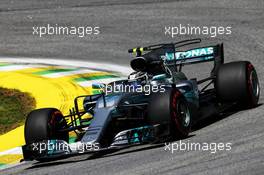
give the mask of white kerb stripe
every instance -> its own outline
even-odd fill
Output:
[[[122,73],[123,75],[127,75],[133,71],[130,67],[118,65],[111,63],[94,62],[90,61],[70,60],[66,60],[62,58],[51,59],[43,58],[35,58],[19,57],[15,58],[7,57],[0,57],[0,61],[5,62],[23,63],[40,64],[60,65],[61,66],[68,66],[83,67],[93,69],[101,69],[105,71],[114,71]]]
[[[12,65],[0,66],[0,71],[13,71],[25,69],[31,68],[42,67],[46,67],[48,66],[38,65],[25,65],[16,64]]]
[[[22,148],[20,147],[15,147],[17,148],[13,148],[2,152],[0,152],[0,156],[4,155],[17,154],[22,154]]]

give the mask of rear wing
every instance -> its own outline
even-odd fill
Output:
[[[216,71],[217,71],[220,65],[224,63],[224,50],[223,43],[215,45],[204,47],[196,48],[184,51],[166,52],[165,55],[161,56],[162,59],[169,65],[181,65],[194,64],[198,63],[214,61],[214,67],[211,73],[212,76],[216,75]]]
[[[224,52],[223,43],[204,47],[195,48],[188,50],[183,51],[178,49],[184,46],[194,44],[200,43],[202,39],[192,39],[190,40],[186,40],[174,43],[169,43],[153,45],[146,47],[139,47],[127,50],[130,53],[134,53],[137,58],[131,61],[131,66],[135,71],[138,68],[144,68],[152,64],[158,64],[163,61],[165,64],[173,66],[199,63],[204,62],[214,61],[214,67],[211,74],[215,74],[218,69],[220,65],[224,63]]]
[[[223,51],[223,44],[219,44],[217,45],[204,47],[196,48],[184,51],[179,51],[175,50],[175,52],[171,52],[169,51],[164,53],[166,54],[160,57],[169,64],[177,64],[175,65],[184,64],[193,64],[202,62],[213,61],[217,60],[222,63],[224,62]]]

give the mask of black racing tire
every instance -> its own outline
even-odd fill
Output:
[[[64,118],[63,119],[63,115],[58,109],[52,108],[40,108],[42,109],[37,109],[30,112],[26,119],[24,133],[26,144],[29,144],[45,140],[54,139],[64,140],[64,141],[68,142],[69,138],[68,132],[58,132],[58,130],[67,127],[67,124]]]
[[[260,92],[260,88],[257,73],[254,67],[250,62],[246,61],[238,61],[236,62],[232,62],[221,65],[217,73],[216,77],[215,86],[218,99],[222,102],[235,102],[243,106],[250,107],[255,107],[258,103]]]
[[[164,92],[160,92],[151,94],[151,95],[148,107],[148,121],[152,124],[168,124],[170,132],[170,135],[174,137],[175,138],[183,138],[187,137],[190,131],[192,119],[191,114],[188,103],[187,102],[183,95],[182,95],[178,89],[174,88],[169,88]]]

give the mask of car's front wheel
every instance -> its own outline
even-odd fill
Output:
[[[60,130],[66,128],[67,124],[62,114],[58,109],[52,108],[43,108],[41,109],[37,109],[30,112],[26,119],[24,133],[26,144],[30,144],[35,142],[44,141],[42,140],[56,139],[63,140],[68,142],[69,138],[68,132],[60,132]]]

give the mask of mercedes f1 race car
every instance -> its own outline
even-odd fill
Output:
[[[131,67],[134,71],[129,75],[127,79],[117,81],[107,84],[93,84],[93,88],[98,90],[98,94],[79,96],[74,101],[74,108],[70,110],[69,115],[65,116],[57,109],[53,108],[48,108],[36,109],[29,114],[26,119],[24,132],[26,144],[22,147],[24,160],[49,160],[87,153],[93,153],[111,150],[117,150],[131,146],[148,143],[156,143],[165,139],[186,138],[191,130],[192,125],[204,118],[227,111],[231,107],[235,105],[242,109],[255,107],[258,103],[260,92],[260,88],[256,71],[253,65],[248,61],[240,61],[224,63],[224,53],[223,44],[212,45],[210,46],[181,50],[185,46],[200,43],[201,39],[193,39],[172,43],[153,45],[146,47],[139,47],[128,50],[128,52],[134,54],[135,58],[131,60]],[[202,63],[200,62],[213,62],[213,69],[208,73],[208,77],[200,80],[187,78],[182,71],[183,66],[190,64]],[[69,139],[69,133],[75,133],[74,139]]]

